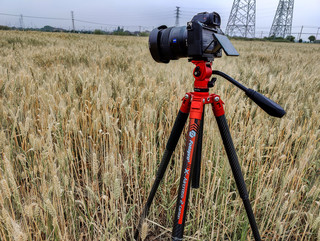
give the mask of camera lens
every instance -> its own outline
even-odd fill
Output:
[[[167,28],[167,26],[163,25],[151,31],[149,38],[149,48],[152,56],[155,61],[165,63],[169,63],[170,60],[174,60],[178,59],[182,57],[187,57],[187,30],[185,26],[181,27],[173,27]]]

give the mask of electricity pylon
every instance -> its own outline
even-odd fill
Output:
[[[175,26],[179,26],[180,11],[180,7],[177,6],[176,9],[176,19]]]
[[[71,11],[71,15],[72,23],[73,32],[75,32],[75,28],[74,19],[74,13],[75,12]]]
[[[226,34],[230,36],[236,36],[250,38],[254,38],[255,36],[256,11],[256,1],[254,0],[234,0],[234,1],[230,14],[226,29]]]
[[[23,16],[21,13],[19,20],[21,30],[22,28],[23,30],[24,26]]]
[[[279,37],[283,37],[283,38],[289,35],[291,35],[292,23],[293,16],[294,0],[280,0],[277,9],[273,22],[272,26],[270,30],[269,36]]]

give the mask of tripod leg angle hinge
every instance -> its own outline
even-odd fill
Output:
[[[223,107],[224,103],[221,99],[219,95],[213,94],[194,92],[190,92],[192,93],[187,93],[183,99],[182,100],[182,104],[180,110],[180,111],[184,113],[189,113],[190,111],[190,118],[192,118],[201,120],[202,118],[203,106],[206,104],[211,104],[215,116],[217,117],[221,116],[225,114],[224,108]]]
[[[225,112],[223,106],[224,102],[221,100],[220,96],[214,94],[211,96],[213,96],[212,100],[214,100],[210,103],[212,103],[212,109],[214,113],[215,117],[219,117],[225,114]]]
[[[182,98],[182,104],[180,108],[180,111],[186,114],[189,114],[190,110],[190,105],[192,98],[192,93],[190,92],[191,93],[186,93],[185,97]]]

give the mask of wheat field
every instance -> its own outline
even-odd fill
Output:
[[[161,65],[153,61],[148,50],[148,39],[141,37],[101,36],[52,33],[1,31],[0,50],[0,240],[133,240],[134,229],[149,192],[183,96],[193,88],[192,65],[185,58]],[[237,58],[224,56],[214,61],[213,68],[227,73],[245,85],[258,91],[282,105],[287,113],[282,119],[270,117],[245,96],[240,90],[220,78],[211,92],[219,94],[225,103],[226,115],[242,169],[259,229],[263,240],[320,240],[320,129],[320,106],[319,102],[320,82],[320,45],[306,44],[232,41],[240,54]],[[251,229],[229,165],[211,108],[206,108],[200,189],[191,190],[185,232],[185,240],[253,240]],[[142,233],[142,240],[170,240],[170,236],[184,148],[184,142],[181,138],[165,176],[152,205]]]

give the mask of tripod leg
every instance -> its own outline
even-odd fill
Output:
[[[175,121],[173,128],[166,146],[166,148],[156,175],[156,178],[154,182],[149,195],[147,201],[141,214],[139,222],[134,235],[134,239],[137,240],[139,236],[139,232],[141,228],[143,222],[147,215],[152,202],[159,185],[164,175],[173,152],[175,149],[184,127],[189,114],[189,101],[184,100],[181,108]]]
[[[204,120],[205,105],[204,104],[203,109],[202,120],[200,126],[199,133],[199,137],[197,143],[196,157],[193,170],[192,183],[192,188],[199,188],[200,179],[201,165],[202,147],[203,132]]]
[[[256,241],[260,241],[261,240],[258,228],[255,219],[251,205],[249,199],[249,197],[244,179],[242,174],[241,169],[235,149],[224,113],[222,105],[222,101],[218,98],[213,104],[213,109],[217,122],[219,129],[225,148],[229,161],[236,183],[241,198],[242,198],[245,208],[250,224],[254,237]],[[222,113],[221,111],[222,108]]]
[[[189,195],[191,183],[193,172],[193,167],[196,160],[196,153],[199,136],[200,126],[201,126],[203,109],[202,99],[194,98],[191,104],[189,128],[187,134],[187,138],[185,150],[184,159],[182,166],[179,189],[178,194],[175,214],[172,235],[172,240],[179,241],[177,240],[182,240],[183,236],[184,229],[187,209]]]

